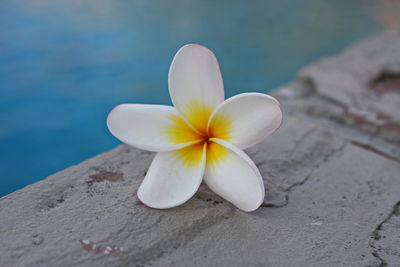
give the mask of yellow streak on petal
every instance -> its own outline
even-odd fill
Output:
[[[209,118],[213,110],[212,108],[199,102],[195,101],[190,101],[186,107],[185,106],[184,114],[185,116],[188,120],[202,135],[206,135],[207,131],[207,126]]]
[[[232,120],[229,116],[221,114],[215,114],[211,122],[210,123],[208,130],[208,136],[212,138],[217,138],[228,141],[231,139]]]
[[[181,160],[184,167],[189,168],[197,167],[201,164],[204,151],[204,146],[208,145],[204,142],[202,142],[177,150],[174,151],[174,152],[178,160]]]
[[[203,139],[203,137],[199,135],[191,128],[187,124],[179,115],[171,115],[169,118],[171,122],[170,124],[166,126],[164,131],[163,132],[166,136],[168,141],[172,144],[180,144],[194,141]]]
[[[222,146],[217,143],[210,141],[209,140],[207,147],[207,152],[206,157],[207,155],[207,163],[206,161],[207,166],[212,166],[218,164],[223,161],[227,159],[229,155],[230,151],[226,148]]]

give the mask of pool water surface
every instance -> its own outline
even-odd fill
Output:
[[[316,0],[244,1],[204,1],[110,0],[100,1],[94,0],[26,1],[3,0],[0,10],[0,171],[0,196],[5,195],[54,173],[114,147],[120,143],[107,130],[105,120],[108,113],[116,104],[127,103],[171,104],[168,93],[167,76],[169,65],[176,51],[185,43],[197,43],[210,47],[216,54],[220,63],[227,96],[250,91],[267,92],[294,79],[298,70],[305,65],[322,57],[334,54],[353,42],[378,31],[381,27],[374,17],[376,8],[371,1],[349,0],[325,1]]]

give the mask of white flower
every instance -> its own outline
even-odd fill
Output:
[[[271,96],[259,93],[246,93],[237,95],[224,101],[224,87],[217,59],[208,48],[195,44],[190,44],[182,47],[176,54],[169,71],[169,91],[174,107],[161,105],[125,104],[119,105],[112,110],[107,119],[107,125],[112,134],[123,142],[132,146],[157,153],[137,193],[139,200],[147,206],[160,209],[175,207],[189,200],[197,191],[203,179],[212,191],[244,211],[252,211],[258,208],[264,200],[265,190],[262,178],[255,164],[242,150],[262,141],[280,126],[282,119],[282,113],[279,102]]]

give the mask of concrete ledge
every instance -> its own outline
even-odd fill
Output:
[[[259,168],[264,178],[267,192],[263,207],[253,213],[243,213],[213,194],[203,185],[197,194],[184,206],[162,211],[146,208],[137,201],[135,193],[153,157],[152,153],[137,150],[124,145],[55,174],[46,179],[0,199],[0,266],[206,266],[394,266],[400,262],[400,145],[400,34],[381,34],[354,46],[335,57],[325,59],[302,70],[298,79],[273,93],[282,102],[285,115],[284,124],[278,132],[261,144],[247,151]]]

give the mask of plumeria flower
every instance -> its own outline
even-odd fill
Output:
[[[257,209],[264,201],[265,189],[261,175],[254,163],[243,150],[260,142],[281,126],[282,114],[279,102],[269,95],[258,93],[242,93],[224,101],[224,87],[217,59],[208,48],[195,44],[190,44],[182,47],[175,56],[169,71],[169,91],[174,107],[162,105],[128,104],[120,104],[112,110],[107,119],[107,125],[112,134],[126,144],[145,150],[157,152],[137,193],[139,200],[148,207],[163,209],[174,207],[182,204],[191,198],[197,191],[203,179],[211,190],[240,209],[248,212]]]

